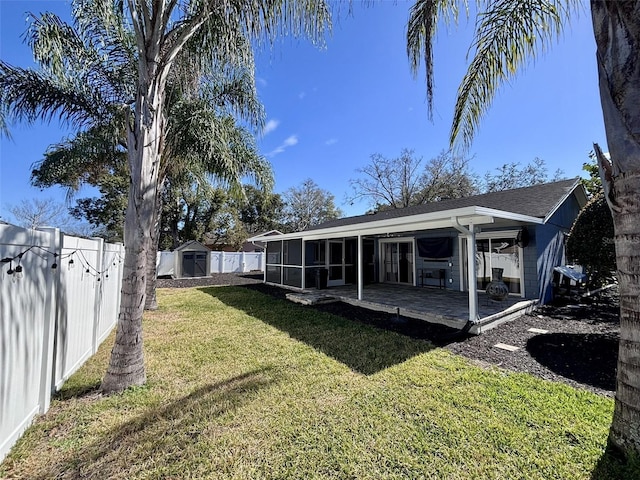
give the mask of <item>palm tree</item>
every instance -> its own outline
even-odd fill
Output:
[[[127,174],[127,147],[123,105],[134,95],[136,62],[134,38],[130,31],[110,27],[100,16],[92,25],[90,32],[67,25],[54,15],[47,14],[34,18],[28,38],[35,56],[43,66],[42,71],[24,70],[0,63],[0,82],[5,92],[3,105],[30,119],[49,114],[54,109],[73,111],[91,126],[50,149],[34,171],[33,181],[39,186],[64,185],[73,193],[84,183],[96,184],[113,175]],[[263,110],[258,100],[253,78],[246,69],[230,65],[221,72],[210,71],[196,79],[180,77],[189,69],[177,68],[170,77],[167,99],[167,133],[161,163],[159,182],[162,187],[167,175],[179,175],[184,168],[200,171],[202,183],[209,176],[226,185],[238,196],[244,194],[240,187],[244,176],[252,177],[260,187],[269,189],[273,181],[269,164],[259,155],[252,135],[237,124],[231,113],[238,113],[256,127],[262,126]],[[157,239],[155,234],[148,250],[145,309],[157,309],[155,292]],[[88,6],[79,3],[75,5],[74,16],[80,25],[96,13]],[[87,85],[90,96],[74,89],[74,85]],[[106,44],[110,56],[105,56],[98,48],[99,44]],[[159,226],[159,213],[162,208],[158,201],[155,224]],[[78,59],[85,59],[84,68],[78,68]],[[115,199],[108,199],[106,205],[120,202]],[[111,193],[117,195],[123,189],[117,188]],[[98,41],[92,35],[101,31]],[[113,69],[114,57],[118,68]],[[65,65],[74,68],[59,68]]]
[[[277,0],[266,2],[259,0],[195,0],[181,2],[177,0],[126,0],[139,51],[135,101],[127,116],[128,155],[131,180],[125,224],[125,254],[122,299],[115,344],[112,350],[109,367],[102,383],[102,390],[107,393],[123,390],[130,386],[144,383],[146,379],[142,347],[142,318],[145,295],[144,272],[149,241],[154,227],[154,214],[157,196],[159,192],[158,168],[167,126],[164,105],[168,78],[181,53],[185,61],[181,66],[191,72],[203,71],[206,65],[222,65],[221,59],[252,67],[253,61],[249,41],[271,39],[279,33],[304,34],[314,39],[318,38],[329,18],[328,8],[323,0],[301,0],[297,1]],[[110,5],[110,0],[96,0],[95,4],[103,6]]]
[[[23,93],[11,87],[11,79],[6,82],[0,98],[3,126],[8,114],[26,120],[47,119],[57,115],[71,124],[80,127],[100,125],[103,119],[118,118],[125,134],[130,184],[125,224],[125,254],[121,309],[110,364],[102,384],[105,394],[146,382],[142,345],[142,316],[145,298],[147,256],[157,221],[158,194],[162,185],[162,160],[170,126],[165,101],[175,88],[188,89],[205,71],[227,76],[228,71],[246,71],[253,80],[253,58],[251,42],[269,40],[279,33],[304,34],[315,40],[320,39],[329,14],[324,1],[198,1],[160,0],[146,1],[76,0],[73,5],[78,34],[54,19],[51,36],[36,36],[34,52],[44,71],[39,73],[23,71],[12,72],[6,64],[0,65],[8,78],[15,73],[36,76],[40,89]],[[113,81],[133,86],[131,97],[120,97],[122,90],[113,89]],[[66,72],[75,72],[69,83],[56,84],[55,79]],[[96,53],[83,51],[83,38],[89,39]],[[64,49],[74,49],[74,56],[62,55]],[[120,45],[134,45],[122,53]],[[67,33],[72,43],[60,40]],[[183,84],[170,83],[174,79],[180,79]],[[212,142],[201,147],[211,150]],[[132,62],[137,68],[131,73]],[[128,35],[131,28],[136,36]]]
[[[640,1],[591,0],[590,5],[597,51],[601,101],[611,162],[606,159],[596,144],[595,150],[598,157],[607,200],[614,219],[616,255],[620,296],[621,328],[614,415],[609,437],[612,444],[624,451],[640,453],[640,354],[640,251],[637,246],[640,241],[640,118],[638,111],[640,96]],[[497,89],[505,80],[512,78],[520,67],[538,52],[550,46],[581,5],[577,0],[487,0],[479,4],[474,43],[475,54],[459,87],[450,138],[451,144],[460,143],[463,148],[468,147],[483,116],[489,107]],[[413,71],[417,73],[421,63],[425,64],[429,109],[433,93],[433,43],[439,20],[456,21],[460,7],[468,2],[452,0],[417,0],[410,12],[407,35],[407,50]]]

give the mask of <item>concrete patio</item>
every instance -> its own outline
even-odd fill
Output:
[[[357,300],[357,291],[355,286],[332,287],[325,290],[312,289],[288,294],[287,298],[298,303],[309,304],[338,301],[374,310],[398,314],[405,317],[420,319],[428,322],[446,325],[455,328],[463,328],[469,319],[468,302],[468,293],[431,287],[416,287],[387,284],[371,284],[364,287],[362,300]],[[497,302],[491,300],[481,291],[478,295],[478,318],[470,332],[474,334],[479,334],[500,324],[514,319],[533,310],[537,304],[537,300],[528,300],[517,297],[508,297],[505,301]]]

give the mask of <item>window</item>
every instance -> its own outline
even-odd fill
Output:
[[[509,288],[510,293],[518,294],[522,293],[521,286],[522,279],[521,256],[521,249],[516,245],[515,231],[513,236],[499,236],[484,238],[478,238],[476,241],[476,260],[477,288],[480,290],[485,290],[487,285],[492,279],[492,269],[498,268],[502,269],[502,278],[504,282]]]

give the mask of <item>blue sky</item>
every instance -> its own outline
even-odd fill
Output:
[[[357,177],[356,169],[364,167],[375,152],[388,157],[397,156],[403,148],[412,149],[426,160],[446,149],[456,91],[467,65],[466,55],[472,34],[473,21],[462,18],[458,27],[441,28],[436,42],[435,59],[436,83],[433,122],[427,116],[424,74],[415,79],[411,75],[405,49],[405,33],[410,3],[387,1],[366,9],[354,1],[353,16],[343,7],[324,48],[313,47],[307,40],[285,39],[277,42],[274,47],[257,53],[256,79],[259,93],[267,111],[267,128],[258,142],[261,151],[272,163],[276,179],[276,192],[281,192],[309,178],[335,195],[337,205],[348,215],[362,214],[368,207],[364,203],[349,205],[343,202],[349,190],[349,179]],[[572,24],[557,45],[500,90],[469,152],[472,170],[481,175],[508,162],[528,163],[536,157],[545,159],[550,173],[561,168],[568,177],[583,175],[581,168],[594,141],[605,147],[606,142],[598,94],[595,47],[586,1],[585,10]],[[0,139],[0,214],[5,219],[7,205],[31,198],[54,198],[64,202],[64,190],[56,188],[40,191],[29,185],[30,166],[40,159],[47,146],[69,134],[57,124],[28,126],[19,124],[12,127],[12,140]],[[14,65],[31,66],[31,54],[20,38],[26,27],[24,12],[54,11],[65,18],[69,15],[69,2],[55,0],[35,1],[0,0],[0,58]]]

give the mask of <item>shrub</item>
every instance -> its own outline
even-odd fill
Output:
[[[592,198],[582,210],[576,219],[571,229],[567,242],[567,256],[574,262],[583,266],[589,276],[589,281],[592,285],[599,286],[610,280],[616,269],[616,261],[614,241],[614,230],[612,216],[603,193],[601,192]]]

